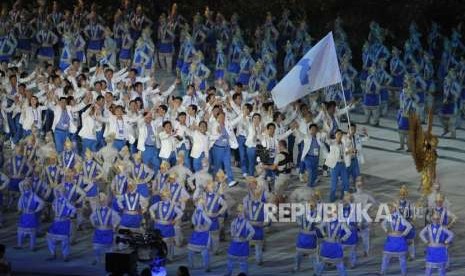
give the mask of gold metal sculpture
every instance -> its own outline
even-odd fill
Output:
[[[426,131],[423,130],[420,118],[415,113],[411,113],[409,117],[409,140],[411,152],[416,166],[417,171],[421,174],[421,183],[420,188],[423,198],[430,194],[433,183],[436,178],[437,149],[438,141],[437,137],[432,134],[432,128],[433,114],[431,108],[428,112],[428,126]]]

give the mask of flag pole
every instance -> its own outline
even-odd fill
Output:
[[[350,130],[351,125],[349,115],[349,110],[347,108],[347,103],[342,82],[342,73],[341,76],[341,82],[339,82],[339,83],[341,90],[343,98],[344,105],[346,109],[346,115],[348,123],[349,128]]]

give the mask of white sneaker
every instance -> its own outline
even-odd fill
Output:
[[[323,176],[328,177],[329,175],[327,170],[323,170]]]
[[[236,181],[232,181],[228,183],[228,187],[233,187],[239,183]]]

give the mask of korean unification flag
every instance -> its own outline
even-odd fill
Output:
[[[319,89],[341,82],[341,78],[332,32],[330,32],[307,52],[304,56],[271,91],[274,102],[277,107],[281,108]]]

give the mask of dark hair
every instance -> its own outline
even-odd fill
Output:
[[[201,124],[205,124],[206,128],[208,128],[208,123],[205,121],[200,121],[199,123],[199,127]]]
[[[162,125],[163,129],[167,124],[171,125],[171,122],[169,121],[164,121]]]
[[[316,127],[318,130],[318,125],[314,123],[313,123],[309,125],[309,129],[313,128],[311,127]]]
[[[162,109],[166,112],[168,111],[168,107],[165,105],[161,105],[158,107]]]
[[[336,107],[336,102],[334,101],[328,101],[330,102],[326,102],[326,104],[325,104],[327,109],[331,108]]]
[[[99,101],[104,99],[104,96],[100,95],[98,95],[96,99],[96,101]]]
[[[247,103],[244,105],[249,111],[250,112],[254,111],[253,110],[253,106],[251,104]]]
[[[286,140],[280,140],[279,143],[279,145],[285,148],[287,148],[287,144]]]
[[[276,130],[276,125],[273,123],[268,123],[267,125],[267,129],[271,129],[269,128],[274,127]]]
[[[350,125],[348,125],[348,128],[352,127],[356,128],[358,126],[354,123],[350,122]]]
[[[243,84],[240,82],[236,82],[235,85],[236,86],[240,88],[243,88]]]
[[[72,61],[72,63],[79,62],[80,62],[80,60],[76,58],[73,58]]]
[[[196,112],[198,111],[198,109],[197,105],[192,104],[188,106],[191,108]]]
[[[177,276],[190,276],[190,274],[189,269],[185,266],[179,266],[177,272]]]
[[[234,93],[232,97],[233,100],[236,100],[237,98],[243,96],[239,93]]]
[[[252,118],[257,117],[259,117],[261,120],[261,114],[257,113],[254,113],[252,117]]]
[[[335,132],[336,135],[338,132],[342,133],[344,132],[340,129],[337,129]]]
[[[190,89],[191,87],[195,92],[195,86],[192,84],[188,84],[186,88],[186,90]]]
[[[185,112],[181,112],[178,114],[178,118],[181,116],[186,116],[186,113]]]

